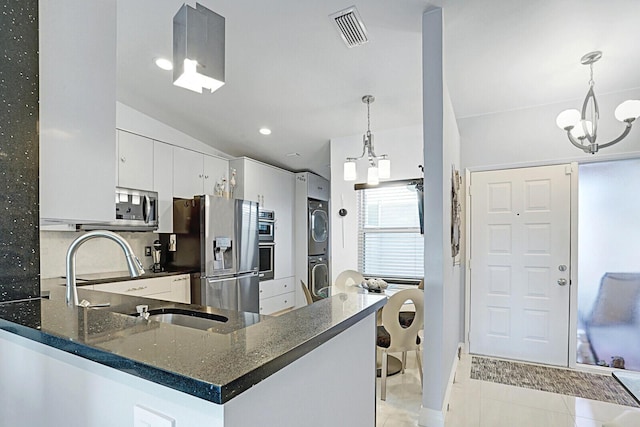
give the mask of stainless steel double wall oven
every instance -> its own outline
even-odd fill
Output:
[[[258,225],[259,237],[259,277],[261,281],[274,279],[275,267],[275,212],[270,210],[259,209],[258,217],[259,217]]]

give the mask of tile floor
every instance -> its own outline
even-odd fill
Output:
[[[471,356],[463,354],[456,371],[456,381],[452,387],[448,410],[445,423],[446,427],[520,427],[533,426],[556,427],[601,427],[603,422],[609,421],[627,410],[640,411],[640,409],[570,396],[475,380],[470,379],[471,363]],[[408,367],[404,375],[398,374],[387,379],[387,399],[384,403],[378,398],[376,427],[400,427],[417,426],[421,403],[421,387],[414,356],[410,354],[408,358]],[[377,379],[378,396],[380,392],[380,379]]]

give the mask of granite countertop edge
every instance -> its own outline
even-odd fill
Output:
[[[313,350],[382,307],[386,302],[386,298],[381,298],[329,327],[325,327],[310,337],[303,339],[291,348],[226,383],[216,384],[212,382],[165,369],[151,363],[139,361],[66,336],[62,336],[0,318],[0,329],[60,350],[121,371],[217,404],[223,404],[267,378]],[[330,309],[330,302],[326,301],[327,309]]]

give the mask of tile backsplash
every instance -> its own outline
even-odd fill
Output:
[[[78,250],[76,254],[76,274],[83,274],[128,271],[123,251],[116,242],[103,238],[97,238],[86,241]],[[65,263],[67,250],[70,245],[81,233],[70,231],[40,231],[40,265],[41,277],[44,279],[65,276]],[[152,246],[154,240],[159,238],[158,234],[150,232],[118,232],[128,242],[146,269],[152,265],[152,258],[145,256],[144,250],[145,246]]]

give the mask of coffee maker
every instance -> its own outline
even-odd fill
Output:
[[[153,261],[153,265],[152,269],[154,273],[160,272],[164,269],[162,269],[161,260],[161,248],[162,246],[160,240],[155,240],[153,243],[152,255]]]

